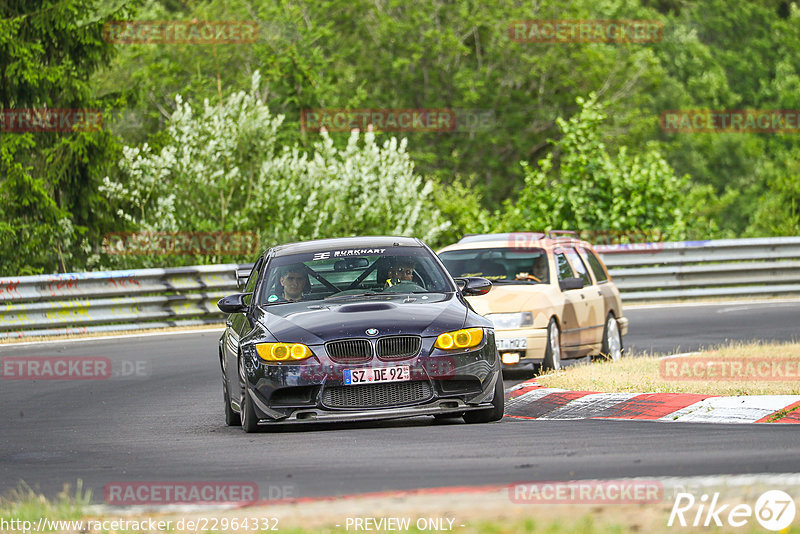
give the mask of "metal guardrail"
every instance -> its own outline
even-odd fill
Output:
[[[775,296],[800,293],[800,237],[740,239],[596,246],[626,302],[646,300],[686,299],[710,297]]]
[[[46,275],[0,279],[0,338],[74,334],[131,329],[141,329],[196,325],[222,322],[223,315],[216,306],[217,301],[224,296],[237,290],[236,270],[250,268],[253,264],[227,264],[166,269],[150,269]]]
[[[252,264],[227,264],[166,269],[149,269],[0,278],[0,338],[71,334],[220,323],[224,316],[216,307],[217,299],[237,290],[236,270],[252,268]],[[676,242],[596,246],[626,302],[648,300],[685,299],[709,297],[766,296],[800,294],[800,237]]]

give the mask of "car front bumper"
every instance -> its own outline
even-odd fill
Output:
[[[520,359],[519,363],[510,365],[504,363],[503,368],[522,368],[532,364],[541,362],[544,356],[547,345],[547,328],[522,328],[524,329],[504,330],[495,330],[499,347],[502,339],[519,339],[521,338],[526,340],[526,349],[505,349],[499,350],[501,361],[504,354],[513,353],[518,354]]]
[[[419,405],[376,409],[352,409],[344,411],[335,411],[319,408],[296,409],[287,416],[280,415],[278,419],[270,416],[271,409],[256,400],[257,412],[262,411],[268,417],[260,417],[259,425],[301,424],[306,423],[335,422],[349,422],[381,420],[413,417],[428,415],[459,415],[467,411],[479,410],[488,408],[492,408],[491,400],[477,404],[468,404],[459,399],[437,399],[432,402]],[[502,379],[498,372],[498,379]]]
[[[328,358],[323,350],[311,348],[319,356],[308,361],[291,364],[268,364],[253,357],[245,368],[247,386],[246,391],[261,425],[288,423],[307,423],[333,421],[354,421],[388,419],[430,415],[460,414],[467,411],[491,408],[496,381],[502,378],[493,335],[489,333],[480,347],[444,353],[432,347],[433,342],[423,348],[420,355],[407,360],[393,361],[374,360],[366,363],[337,363]],[[372,367],[410,366],[410,381],[355,385],[344,385],[344,371]]]
[[[515,353],[519,355],[519,362],[515,364],[503,364],[503,368],[515,369],[516,368],[522,369],[531,368],[542,362],[547,346],[547,328],[521,328],[523,329],[503,330],[495,330],[498,346],[500,346],[503,339],[516,339],[525,338],[527,347],[524,350],[520,349],[499,349],[501,360],[504,354]],[[628,318],[621,317],[617,319],[621,337],[627,335],[629,322]]]

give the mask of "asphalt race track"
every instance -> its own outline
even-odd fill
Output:
[[[494,424],[466,425],[458,421],[434,423],[429,417],[405,421],[329,426],[315,425],[295,430],[249,435],[223,424],[220,373],[216,353],[218,335],[212,332],[0,347],[0,356],[108,356],[115,369],[133,376],[113,376],[105,380],[59,381],[0,380],[0,494],[18,485],[20,479],[51,496],[80,479],[101,503],[104,486],[111,482],[160,481],[252,481],[258,483],[262,499],[279,487],[284,497],[322,496],[426,487],[497,484],[535,480],[800,472],[800,443],[795,425],[741,425],[670,423],[643,421],[526,421],[506,419]],[[799,337],[800,302],[630,309],[631,331],[625,344],[638,350],[685,351],[731,339],[793,340]]]
[[[729,341],[755,342],[759,341],[772,342],[800,341],[800,301],[779,301],[770,303],[745,302],[709,305],[648,307],[632,307],[624,313],[631,319],[629,335],[625,339],[625,344],[634,351],[649,351],[659,353],[694,351]]]

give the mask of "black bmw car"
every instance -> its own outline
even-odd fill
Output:
[[[394,237],[357,237],[320,240],[276,246],[257,259],[243,292],[220,299],[218,307],[230,316],[219,344],[226,423],[232,426],[241,424],[246,433],[286,423],[371,420],[430,415],[437,417],[462,417],[468,423],[501,420],[504,406],[502,378],[492,323],[474,312],[463,296],[485,294],[492,286],[486,278],[453,279],[429,247],[417,239]]]

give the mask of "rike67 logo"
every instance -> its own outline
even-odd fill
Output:
[[[771,531],[779,531],[788,527],[794,520],[796,513],[796,505],[792,497],[782,490],[771,490],[762,494],[756,501],[754,507],[747,504],[719,504],[720,493],[715,493],[710,497],[705,493],[698,499],[690,493],[678,493],[666,526],[672,527],[673,525],[698,527],[721,526],[740,527],[745,526],[754,517],[759,524],[764,528]]]

